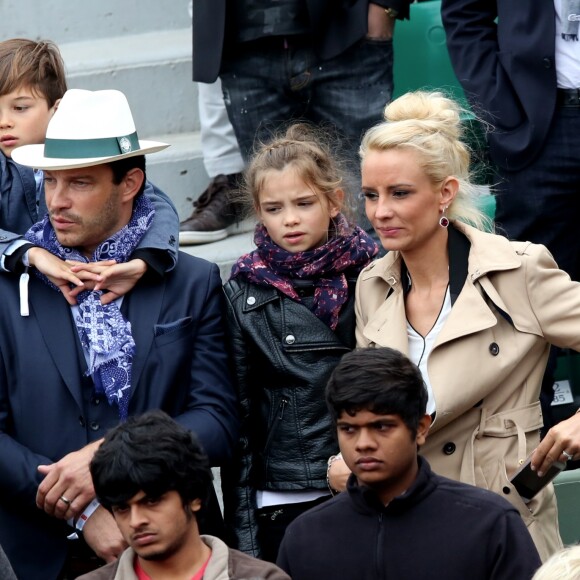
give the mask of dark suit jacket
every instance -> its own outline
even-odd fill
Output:
[[[493,124],[496,130],[488,136],[492,159],[500,166],[514,170],[522,169],[535,158],[542,148],[555,110],[557,86],[555,64],[555,15],[553,1],[515,0],[442,0],[442,16],[451,60],[457,77],[478,114]]]
[[[18,279],[14,276],[0,276],[0,441],[0,542],[10,559],[18,577],[24,580],[49,580],[56,577],[65,559],[67,526],[36,508],[35,497],[41,478],[37,472],[37,465],[51,463],[101,437],[118,422],[118,407],[110,407],[103,397],[95,397],[91,379],[84,376],[86,365],[69,307],[62,295],[32,275],[29,289],[30,317],[21,317],[19,311]],[[221,283],[217,266],[181,253],[177,267],[164,278],[143,278],[122,303],[122,311],[131,323],[136,346],[132,375],[132,389],[129,412],[133,416],[151,409],[162,409],[198,435],[214,466],[228,458],[237,436],[236,396],[231,384],[224,344]]]
[[[369,0],[305,0],[310,18],[313,46],[322,60],[330,59],[340,54],[366,35],[368,27],[368,8]],[[235,33],[228,18],[228,4],[234,0],[193,0],[193,80],[201,82],[214,82],[219,74],[222,58],[235,49]],[[410,0],[378,0],[374,3],[395,8],[399,13],[399,18],[408,18]]]

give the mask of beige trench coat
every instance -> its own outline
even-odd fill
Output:
[[[436,404],[436,417],[422,452],[438,474],[495,491],[512,503],[521,512],[543,560],[561,547],[554,490],[551,484],[526,505],[508,479],[539,443],[539,430],[543,423],[539,400],[540,386],[549,351],[549,343],[580,350],[580,285],[559,269],[545,247],[527,242],[509,242],[506,238],[481,232],[471,227],[455,222],[456,228],[467,236],[471,243],[468,264],[468,277],[435,343],[427,366]],[[361,272],[356,289],[357,346],[387,346],[409,354],[404,299],[400,278],[401,258],[399,252],[391,252]],[[498,309],[510,316],[511,324]]]

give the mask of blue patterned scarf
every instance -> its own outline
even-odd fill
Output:
[[[310,250],[292,253],[284,250],[273,241],[262,224],[257,226],[254,239],[258,249],[239,258],[232,269],[231,278],[240,277],[258,285],[274,287],[284,294],[297,301],[301,300],[291,280],[312,280],[315,288],[312,309],[313,313],[333,330],[336,329],[341,308],[348,301],[348,283],[345,273],[355,276],[367,265],[378,252],[377,244],[360,228],[350,226],[344,215],[340,214],[334,220],[334,235],[323,245]]]
[[[75,318],[75,324],[83,347],[89,356],[87,375],[93,375],[96,393],[104,393],[109,403],[118,405],[120,420],[127,419],[131,389],[131,373],[135,344],[131,332],[131,324],[125,320],[117,305],[113,303],[102,305],[100,299],[103,291],[83,291],[77,297],[79,313]],[[153,218],[155,211],[152,204],[146,196],[140,195],[135,201],[132,217],[127,225],[99,245],[90,260],[80,253],[77,249],[63,246],[59,243],[48,216],[36,224],[25,234],[25,238],[35,245],[46,249],[63,260],[92,261],[115,260],[119,263],[127,261],[147,230]],[[37,275],[52,288],[61,291],[44,275],[37,271]]]

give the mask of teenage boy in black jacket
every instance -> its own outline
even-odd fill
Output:
[[[425,441],[432,419],[425,413],[427,397],[420,370],[400,352],[387,348],[359,349],[346,354],[333,372],[326,391],[327,403],[337,427],[338,439],[343,458],[352,472],[347,485],[347,492],[305,513],[289,526],[281,546],[277,563],[295,580],[318,580],[322,578],[396,579],[497,580],[529,580],[541,563],[537,551],[519,514],[508,502],[494,493],[441,477],[432,472],[427,461],[417,455],[418,449]]]

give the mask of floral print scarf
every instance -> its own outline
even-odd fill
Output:
[[[232,269],[231,278],[239,277],[261,286],[272,286],[295,301],[302,302],[293,285],[293,280],[311,280],[315,288],[312,310],[315,315],[332,329],[336,329],[341,308],[348,301],[348,284],[346,274],[353,276],[358,274],[374,257],[379,252],[376,243],[359,227],[352,227],[343,215],[339,214],[334,220],[334,235],[323,245],[310,250],[293,253],[286,251],[272,241],[264,226],[260,224],[256,228],[254,239],[257,249],[250,253],[240,257]]]

